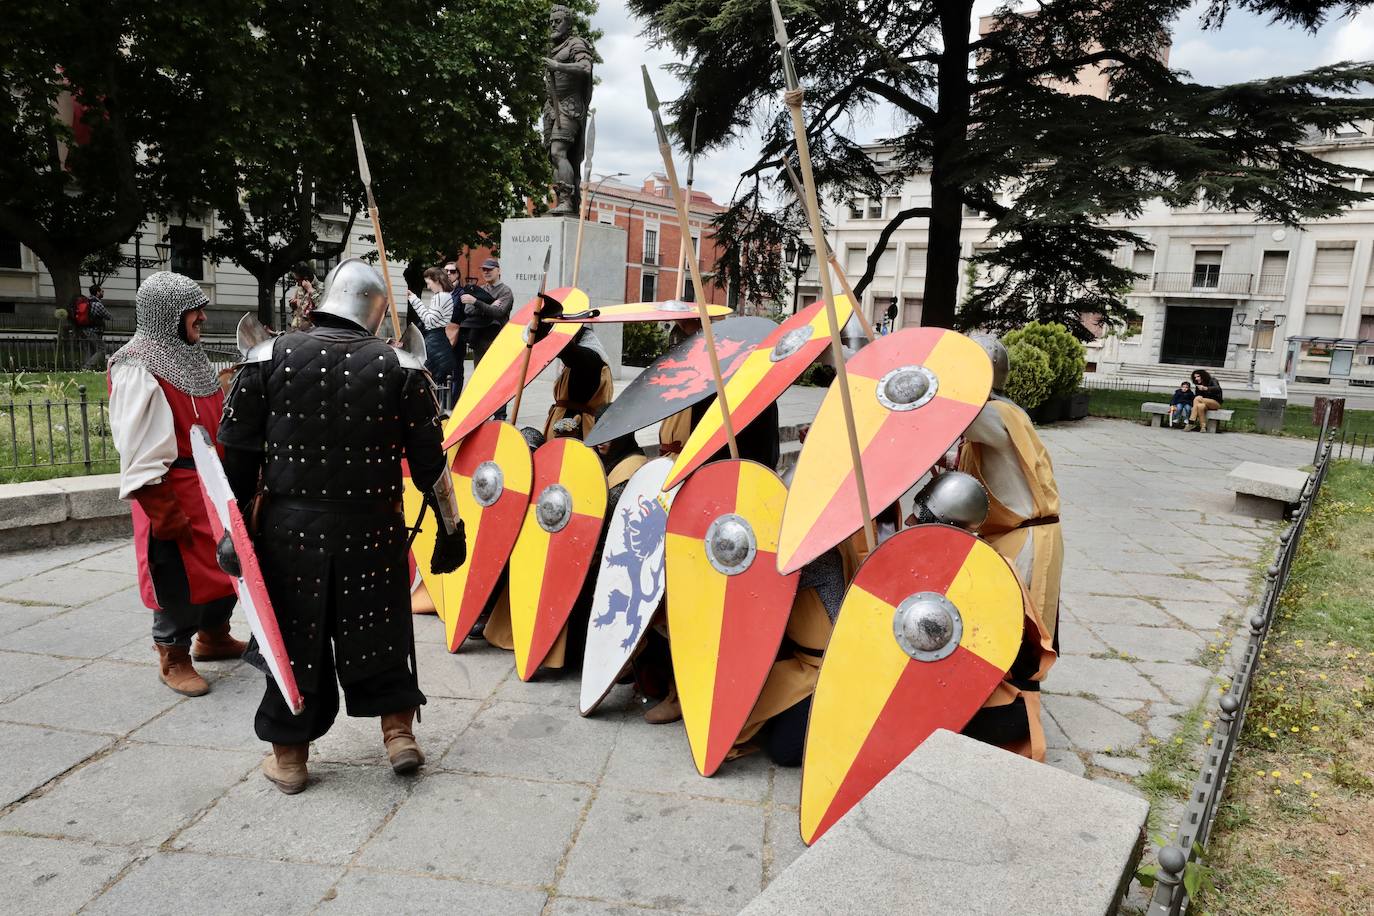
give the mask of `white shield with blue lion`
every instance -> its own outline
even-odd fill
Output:
[[[605,544],[598,572],[588,628],[580,694],[580,710],[583,716],[590,714],[610,690],[643,639],[662,600],[666,585],[664,550],[668,511],[676,490],[660,492],[673,463],[669,458],[660,458],[647,462],[630,478],[608,522]]]

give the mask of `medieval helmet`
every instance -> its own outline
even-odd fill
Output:
[[[975,531],[985,522],[989,511],[989,501],[986,491],[974,476],[958,471],[948,471],[938,475],[918,493],[915,499],[921,523],[940,522]]]
[[[377,270],[360,259],[351,258],[341,262],[331,270],[326,279],[323,300],[314,311],[330,314],[347,320],[374,334],[378,332],[387,311],[387,290],[384,280]]]
[[[993,370],[992,391],[1001,391],[1005,386],[1009,370],[1009,361],[1008,352],[1004,344],[996,336],[986,333],[971,334],[971,339],[980,345],[991,359]]]

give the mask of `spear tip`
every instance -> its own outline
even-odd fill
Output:
[[[641,68],[645,90],[646,101],[649,108],[656,111],[659,107],[659,101],[648,71],[647,65],[641,65]]]
[[[351,115],[359,166],[360,176],[365,186],[371,186],[371,177],[359,124],[355,115]]]
[[[787,33],[786,26],[778,1],[779,0],[770,0],[774,27],[774,33],[775,39],[780,46],[785,49],[789,43],[789,38]]]

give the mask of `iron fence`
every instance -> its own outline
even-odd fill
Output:
[[[1272,563],[1267,567],[1259,606],[1249,620],[1249,636],[1228,691],[1220,697],[1218,717],[1207,738],[1202,770],[1191,788],[1181,821],[1173,840],[1157,852],[1156,883],[1147,916],[1176,916],[1187,911],[1191,900],[1184,874],[1209,840],[1243,728],[1248,702],[1263,646],[1274,619],[1278,603],[1307,522],[1324,481],[1338,440],[1330,424],[1330,409],[1328,405],[1316,448],[1315,466],[1307,480],[1290,524],[1281,532]]]
[[[107,334],[91,338],[71,333],[63,335],[39,332],[10,332],[0,336],[0,372],[25,373],[89,371],[104,371],[106,358],[130,340],[131,334]],[[230,365],[239,357],[232,340],[207,340],[203,346],[208,356],[217,369]]]
[[[113,460],[117,458],[109,426],[108,402],[90,399],[85,386],[77,386],[77,399],[44,399],[0,404],[0,469],[14,470],[51,467],[82,467],[84,473],[91,473],[94,464]]]
[[[1374,463],[1374,444],[1369,433],[1358,434],[1350,433],[1342,428],[1339,432],[1333,431],[1331,437],[1334,444],[1333,458],[1352,460],[1363,463]]]

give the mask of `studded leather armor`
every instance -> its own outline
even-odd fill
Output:
[[[437,408],[428,374],[403,367],[392,347],[358,327],[333,322],[282,336],[273,341],[271,358],[243,366],[234,381],[219,432],[225,449],[255,452],[261,472],[262,505],[255,540],[264,577],[298,682],[306,692],[315,688],[315,670],[332,637],[339,681],[346,684],[406,662],[413,650],[405,524],[400,508],[403,458],[408,462],[414,484],[425,492],[445,470]]]

